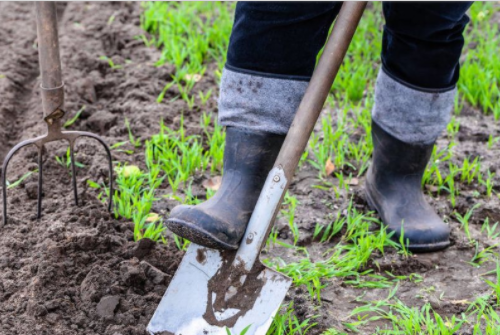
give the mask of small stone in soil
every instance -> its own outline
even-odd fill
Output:
[[[96,308],[97,312],[97,314],[101,317],[112,317],[114,314],[115,310],[119,303],[119,296],[104,296],[99,302]]]

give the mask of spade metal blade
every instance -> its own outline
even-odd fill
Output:
[[[223,269],[228,268],[235,256],[236,251],[222,251],[206,248],[195,244],[191,244],[147,328],[151,334],[160,335],[227,335],[227,329],[234,335],[239,335],[245,328],[250,327],[245,335],[265,335],[291,284],[291,279],[286,276],[264,266],[257,262],[259,267],[249,275],[243,286],[239,288],[234,300],[229,299],[224,303],[225,286],[218,291],[217,283],[223,282],[222,278],[227,276]]]

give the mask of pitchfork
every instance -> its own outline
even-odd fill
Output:
[[[62,131],[61,121],[65,113],[63,109],[64,97],[64,85],[62,78],[57,25],[56,2],[36,2],[37,27],[38,45],[41,75],[41,91],[44,120],[47,125],[47,134],[20,142],[8,152],[4,160],[2,170],[3,202],[3,224],[7,223],[7,186],[6,177],[8,164],[14,154],[22,148],[34,144],[38,150],[38,165],[39,169],[38,178],[37,218],[41,218],[43,165],[42,158],[44,144],[59,140],[65,140],[69,143],[72,177],[72,183],[74,194],[75,204],[78,205],[78,199],[74,153],[75,140],[80,137],[89,137],[95,139],[103,145],[106,151],[109,162],[109,195],[108,210],[111,211],[113,190],[113,180],[112,159],[110,149],[103,139],[97,135],[89,132],[79,131]]]

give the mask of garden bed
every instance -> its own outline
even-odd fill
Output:
[[[437,145],[438,151],[454,154],[450,160],[462,168],[455,180],[461,191],[451,201],[449,194],[429,182],[426,188],[432,204],[452,227],[452,246],[444,252],[411,256],[389,245],[368,209],[363,194],[363,174],[357,176],[349,166],[337,171],[346,179],[344,184],[332,176],[319,177],[317,169],[304,158],[291,187],[290,196],[263,256],[274,266],[294,277],[296,285],[291,288],[285,304],[296,320],[316,324],[307,334],[320,334],[330,328],[330,335],[346,332],[356,326],[362,334],[373,334],[377,327],[390,327],[390,318],[355,325],[357,318],[352,313],[369,302],[384,301],[397,286],[396,296],[403,305],[413,307],[429,306],[442,317],[461,316],[477,298],[493,292],[485,280],[496,281],[497,238],[495,228],[489,235],[483,225],[487,217],[491,226],[500,220],[499,180],[500,152],[499,145],[500,123],[465,103],[456,119],[457,129],[450,128]],[[11,183],[24,178],[8,190],[9,222],[0,231],[0,335],[46,334],[125,335],[146,334],[145,327],[167,287],[183,254],[171,233],[166,232],[165,242],[154,243],[147,239],[135,243],[133,219],[116,218],[106,210],[104,185],[108,182],[105,152],[92,140],[83,139],[77,143],[77,161],[82,164],[77,173],[78,191],[82,203],[78,208],[74,203],[66,157],[67,149],[63,143],[49,145],[44,159],[43,218],[36,220],[37,155],[35,150],[24,150],[11,162],[7,177]],[[205,73],[194,86],[192,103],[179,98],[179,89],[173,85],[164,95],[161,104],[156,100],[175,73],[174,65],[155,66],[162,52],[144,43],[140,19],[143,8],[135,2],[91,3],[59,3],[61,57],[65,84],[67,120],[79,115],[67,128],[90,131],[101,135],[113,148],[113,158],[118,166],[131,165],[146,171],[145,141],[161,131],[160,120],[166,128],[177,130],[182,126],[187,136],[194,135],[206,140],[206,130],[213,130],[213,122],[206,126],[201,125],[202,112],[216,113],[217,64],[209,64]],[[44,133],[39,86],[38,58],[33,4],[8,1],[0,5],[0,159],[15,143]],[[170,195],[173,188],[163,181],[150,211],[164,216],[180,201]],[[189,185],[190,196],[203,200],[207,194],[202,182],[220,173],[220,166],[194,172]],[[482,180],[463,172],[463,160],[473,161],[480,156]],[[371,240],[370,259],[345,258],[360,248],[361,239]],[[340,216],[347,221],[335,236],[326,239],[325,230]],[[340,241],[355,246],[334,257],[329,253]],[[365,232],[355,238],[344,237],[358,224]],[[339,121],[339,115],[330,104],[323,114],[332,116],[332,122]],[[456,333],[465,334],[475,325],[472,321]],[[354,130],[349,135],[352,140],[366,136]],[[494,186],[488,190],[486,170],[493,174],[490,181]],[[315,134],[322,140],[322,126],[318,124]],[[212,89],[212,95],[205,102],[202,95]],[[354,109],[346,115],[361,119]],[[179,193],[185,201],[187,195],[181,185]],[[352,262],[352,265],[339,265],[338,261]],[[317,284],[305,274],[318,277]],[[452,139],[456,145],[446,151]],[[375,245],[385,246],[383,254]],[[493,295],[486,303],[494,305]],[[370,315],[378,315],[372,307]]]

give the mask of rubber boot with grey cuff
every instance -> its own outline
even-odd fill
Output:
[[[374,145],[373,160],[366,177],[366,195],[369,206],[378,212],[389,233],[394,231],[393,239],[399,242],[403,226],[404,230],[403,240],[411,252],[429,252],[446,248],[450,243],[449,238],[450,232],[449,228],[436,213],[425,199],[421,186],[422,177],[433,150],[434,143],[428,144],[408,144],[397,139],[382,129],[377,123],[372,121],[372,136]]]
[[[176,234],[197,244],[212,248],[233,250],[238,248],[269,171],[271,170],[284,140],[285,136],[262,132],[258,132],[236,127],[227,127],[224,157],[224,170],[220,188],[212,198],[196,206],[181,205],[174,208],[165,224]]]

